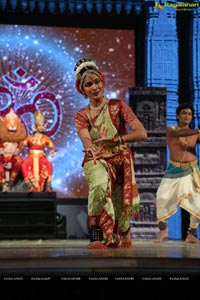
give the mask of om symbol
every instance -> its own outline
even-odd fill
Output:
[[[47,112],[45,108],[46,106],[52,112],[51,115],[53,119],[50,127],[46,130],[46,134],[50,136],[54,135],[57,131],[60,125],[61,119],[61,107],[59,102],[57,99],[55,94],[46,90],[36,92],[35,90],[41,82],[33,76],[27,76],[27,72],[21,67],[19,67],[13,71],[14,74],[17,79],[14,79],[7,75],[2,76],[3,81],[5,82],[7,86],[0,85],[0,111],[1,115],[6,115],[10,111],[11,107],[20,118],[24,115],[31,114],[32,116],[37,109],[38,111],[38,106],[45,103],[43,110],[44,116]],[[18,95],[20,91],[20,95],[27,95],[21,98],[28,98],[25,103],[21,102]],[[27,128],[27,124],[24,124],[26,128]]]

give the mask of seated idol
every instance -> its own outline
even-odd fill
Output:
[[[26,137],[26,130],[24,125],[20,117],[16,114],[11,107],[10,112],[0,118],[0,191],[5,192],[10,192],[13,187],[15,186],[21,172],[21,167],[23,159],[20,155],[21,144]]]
[[[41,192],[45,191],[50,193],[53,192],[52,187],[52,180],[53,168],[52,163],[47,159],[45,151],[48,147],[50,156],[54,158],[55,152],[55,147],[53,141],[44,133],[46,128],[45,119],[43,113],[38,109],[34,114],[34,133],[28,136],[23,142],[23,147],[28,147],[28,156],[24,160],[22,164],[22,172],[24,180],[28,187],[28,193],[37,192]]]

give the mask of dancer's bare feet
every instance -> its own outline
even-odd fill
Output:
[[[193,235],[189,233],[188,234],[185,241],[187,242],[185,243],[191,243],[200,244],[200,240],[199,240]]]
[[[89,249],[107,249],[107,246],[100,241],[93,241],[95,242],[91,242],[88,246]]]
[[[128,233],[123,234],[122,237],[122,241],[120,245],[120,248],[131,248],[132,246],[131,236],[130,227],[127,232]]]
[[[159,243],[163,241],[164,240],[168,239],[168,234],[167,230],[160,230],[160,231],[157,237],[154,241],[155,243]]]
[[[120,248],[121,242],[120,236],[118,233],[116,236],[116,239],[114,243],[110,243],[108,246],[108,247],[113,248]]]

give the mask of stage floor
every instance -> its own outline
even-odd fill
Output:
[[[6,281],[19,280],[29,280],[33,281],[42,280],[47,281],[51,280],[68,281],[133,281],[137,280],[144,281],[187,281],[200,279],[200,245],[192,244],[188,244],[183,241],[165,241],[159,244],[154,243],[152,240],[133,240],[133,246],[129,249],[119,249],[93,250],[87,249],[88,240],[70,239],[59,239],[54,240],[0,240],[0,279]]]

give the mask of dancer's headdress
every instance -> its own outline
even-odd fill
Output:
[[[84,59],[79,60],[76,64],[74,69],[76,80],[76,88],[79,93],[83,94],[83,90],[82,88],[83,82],[88,72],[93,73],[94,73],[99,77],[100,77],[104,85],[105,85],[105,79],[103,75],[96,64],[93,60],[84,58]]]

